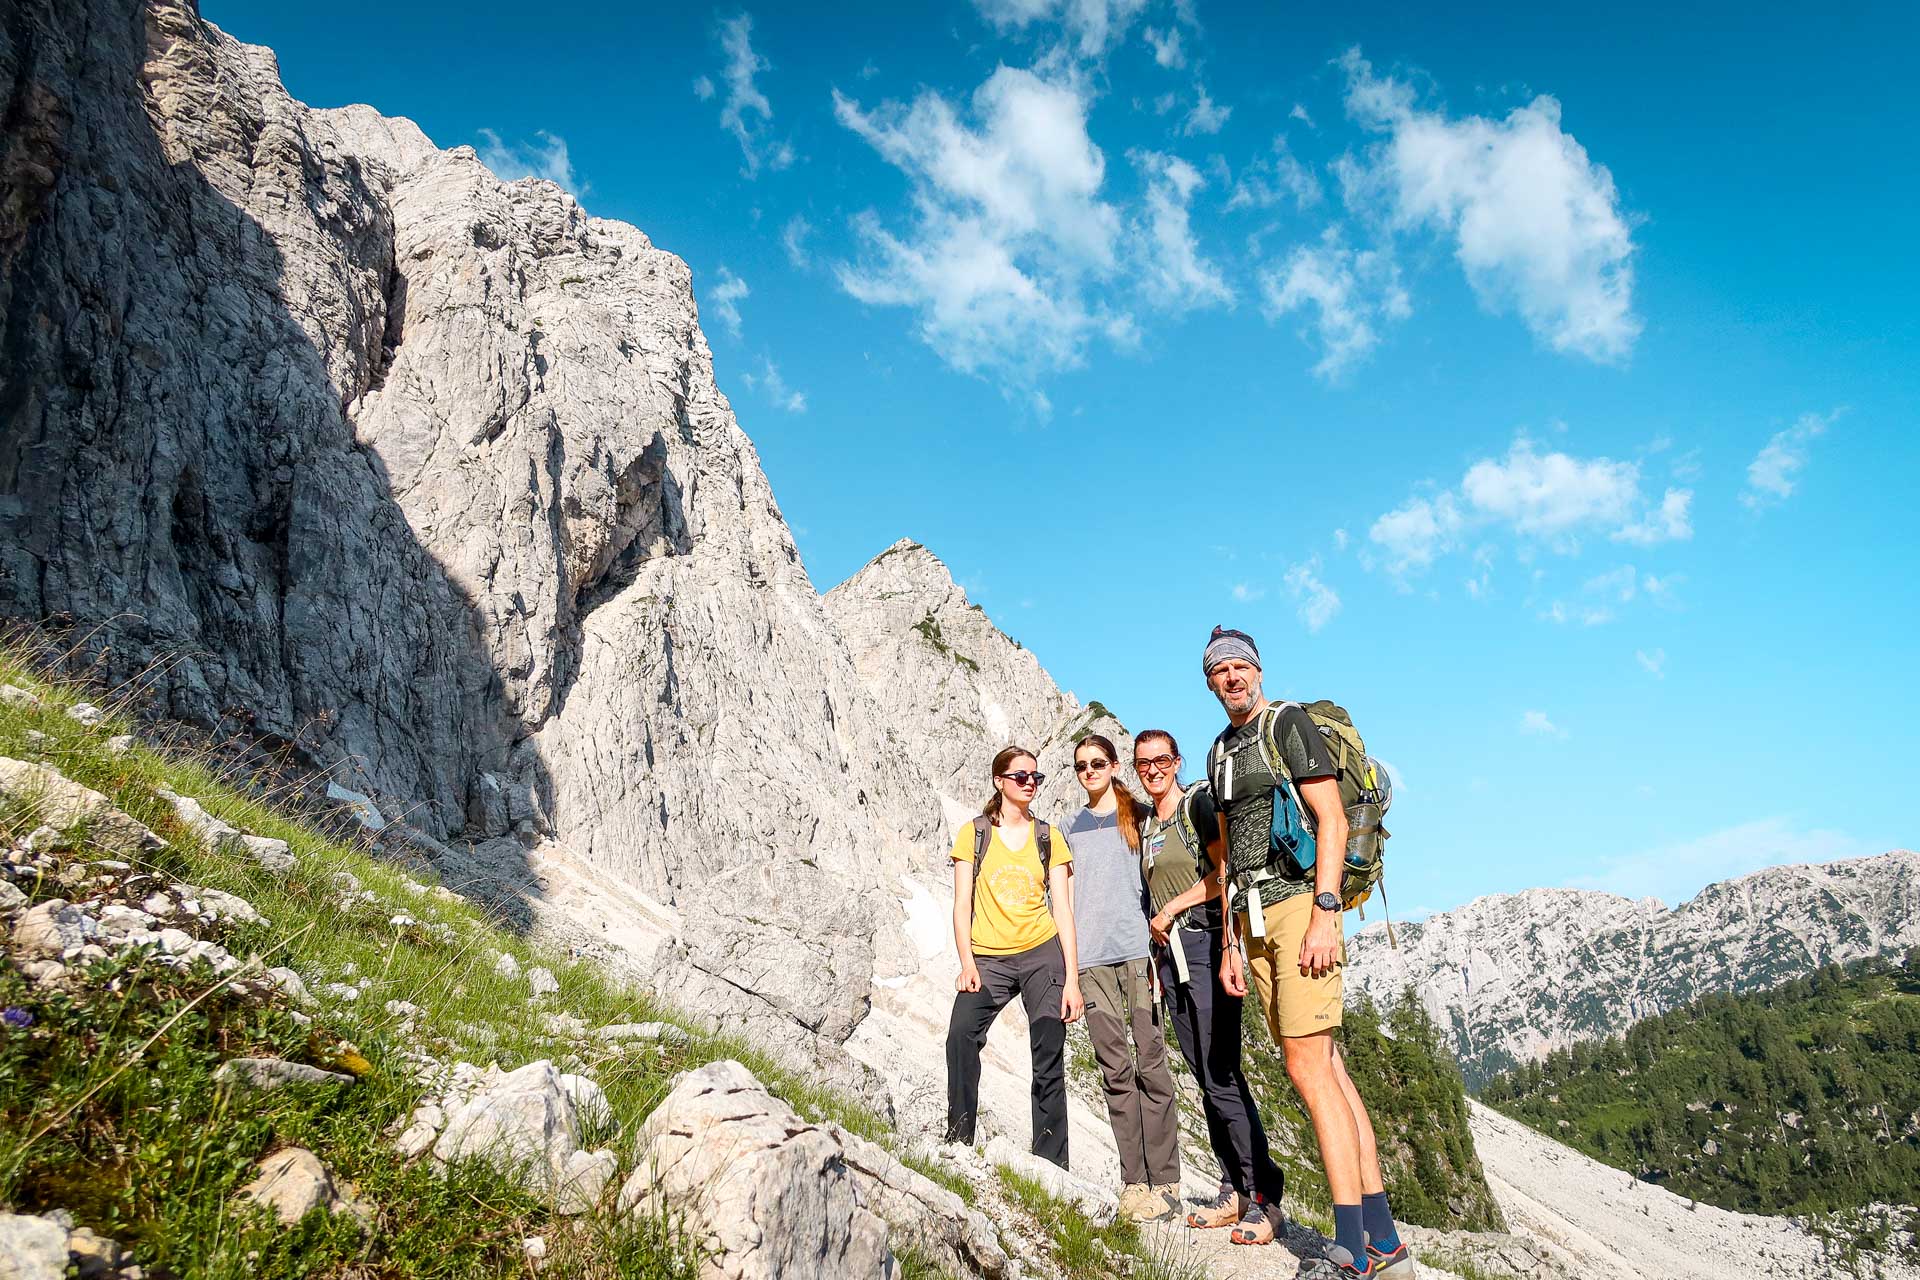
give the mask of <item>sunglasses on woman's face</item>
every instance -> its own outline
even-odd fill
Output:
[[[1089,761],[1076,761],[1073,766],[1076,773],[1085,773],[1111,767],[1111,762],[1105,759],[1096,759]]]
[[[1173,766],[1175,757],[1170,754],[1162,754],[1154,757],[1136,757],[1134,761],[1136,772],[1145,773],[1151,770],[1156,772],[1165,771]]]
[[[1045,775],[1037,771],[1020,770],[999,775],[997,776],[1015,782],[1016,786],[1024,788],[1029,787],[1038,787],[1044,780]]]

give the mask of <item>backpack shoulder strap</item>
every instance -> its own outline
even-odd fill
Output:
[[[1286,701],[1269,702],[1262,714],[1260,741],[1269,768],[1275,777],[1290,785],[1294,782],[1278,743],[1278,722],[1285,709],[1298,708],[1302,704]]]
[[[1050,825],[1044,820],[1037,817],[1033,819],[1035,829],[1034,834],[1041,864],[1043,888],[1046,886],[1050,872],[1052,833]]]
[[[991,835],[992,821],[986,814],[976,815],[972,820],[974,831],[974,869],[977,877]]]

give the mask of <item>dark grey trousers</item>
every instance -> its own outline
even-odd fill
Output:
[[[971,1144],[975,1137],[982,1048],[995,1017],[1018,993],[1030,1025],[1032,1153],[1065,1168],[1068,1163],[1068,1118],[1064,1066],[1065,1025],[1059,1016],[1065,976],[1064,954],[1057,937],[1028,951],[1005,956],[975,956],[982,983],[980,991],[956,993],[946,1044],[949,1092],[947,1140]]]
[[[1210,1144],[1228,1182],[1241,1194],[1260,1193],[1265,1200],[1278,1204],[1284,1187],[1284,1173],[1273,1163],[1255,1102],[1241,1067],[1243,998],[1228,994],[1219,984],[1217,969],[1221,935],[1216,931],[1183,928],[1180,933],[1190,981],[1180,984],[1169,947],[1153,946],[1163,985],[1166,1005],[1183,1056],[1200,1085]]]

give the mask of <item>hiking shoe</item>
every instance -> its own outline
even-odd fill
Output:
[[[1361,1276],[1371,1280],[1377,1274],[1371,1267],[1363,1271],[1354,1265],[1354,1256],[1338,1244],[1328,1245],[1327,1256],[1303,1259],[1296,1274],[1296,1280],[1358,1280]]]
[[[1189,1210],[1186,1216],[1187,1226],[1197,1229],[1210,1229],[1234,1226],[1239,1220],[1242,1212],[1243,1198],[1228,1184],[1222,1183],[1214,1200]]]
[[[1244,1210],[1229,1239],[1236,1245],[1264,1246],[1271,1243],[1275,1237],[1275,1223],[1259,1200],[1248,1200]]]
[[[1118,1212],[1122,1216],[1136,1222],[1169,1221],[1175,1214],[1163,1196],[1145,1184],[1126,1184],[1119,1199]]]
[[[1417,1273],[1406,1241],[1401,1241],[1396,1249],[1390,1252],[1384,1252],[1376,1248],[1369,1242],[1367,1249],[1368,1257],[1375,1274],[1385,1280],[1415,1280]]]
[[[1175,1220],[1181,1216],[1185,1204],[1178,1182],[1162,1184],[1153,1184],[1150,1191],[1164,1203],[1165,1212],[1153,1220],[1158,1221]]]

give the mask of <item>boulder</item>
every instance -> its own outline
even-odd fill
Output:
[[[78,955],[81,949],[99,936],[99,923],[79,907],[60,897],[44,901],[28,910],[16,925],[12,940],[12,952],[22,961],[59,961]]]
[[[1002,1248],[993,1225],[983,1214],[969,1209],[960,1197],[904,1164],[889,1151],[839,1126],[826,1126],[842,1146],[846,1167],[860,1188],[863,1203],[890,1224],[892,1243],[907,1245],[951,1275],[984,1277],[988,1280],[1017,1280],[1019,1269]]]
[[[559,985],[553,973],[545,967],[534,967],[527,970],[526,978],[530,992],[537,997],[557,993],[559,989]]]
[[[788,1105],[771,1096],[741,1063],[725,1059],[682,1074],[669,1094],[643,1124],[635,1146],[634,1171],[620,1191],[619,1212],[666,1210],[684,1216],[685,1227],[704,1246],[703,1280],[833,1280],[888,1277],[893,1270],[885,1222],[861,1202],[860,1188],[847,1166],[842,1142],[831,1130],[804,1122]]]
[[[68,718],[85,727],[96,727],[105,720],[107,713],[101,708],[86,701],[69,706],[64,713]]]
[[[25,709],[36,709],[42,705],[42,699],[37,693],[13,684],[0,685],[0,704]]]
[[[572,1096],[557,1068],[543,1059],[506,1073],[491,1070],[480,1088],[453,1108],[432,1150],[435,1162],[443,1164],[462,1159],[481,1159],[518,1178],[527,1189],[552,1196],[555,1210],[562,1213],[583,1213],[597,1201],[617,1166],[610,1152],[584,1152],[579,1149],[580,1119]]]
[[[150,853],[166,847],[165,840],[114,806],[106,796],[69,779],[47,766],[0,756],[0,798],[35,800],[43,823],[62,830],[85,822],[89,841],[103,848],[124,853]]]
[[[245,833],[209,813],[195,799],[161,789],[157,794],[171,805],[177,818],[211,850],[234,857],[250,859],[275,876],[284,875],[294,868],[295,862],[286,841]]]

